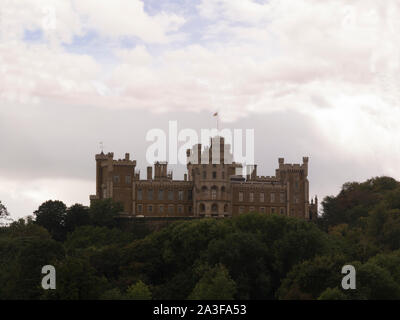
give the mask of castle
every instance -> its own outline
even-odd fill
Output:
[[[285,163],[283,158],[279,158],[279,167],[276,171],[274,176],[257,176],[257,165],[252,166],[250,174],[242,175],[243,169],[242,164],[233,162],[229,144],[225,144],[223,137],[213,137],[211,141],[211,145],[202,151],[202,145],[198,144],[187,150],[187,172],[184,176],[184,180],[173,180],[172,173],[167,170],[167,162],[156,162],[153,167],[147,167],[147,179],[141,179],[140,172],[135,171],[136,163],[127,153],[124,159],[114,160],[114,153],[102,153],[96,155],[96,195],[90,196],[91,202],[100,199],[110,198],[123,204],[124,209],[123,216],[132,217],[161,217],[166,218],[191,217],[195,218],[206,217],[228,217],[251,212],[258,212],[262,214],[278,214],[310,220],[317,218],[318,198],[309,202],[308,157],[303,157],[303,164],[291,164]]]

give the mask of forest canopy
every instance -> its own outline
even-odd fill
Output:
[[[400,183],[389,177],[377,177],[361,183],[355,182],[345,183],[338,195],[326,197],[323,201],[319,218],[314,223],[284,216],[253,213],[226,219],[200,219],[172,223],[158,231],[152,232],[138,228],[121,228],[116,218],[121,209],[120,205],[109,200],[99,201],[89,207],[78,204],[67,207],[62,201],[48,201],[39,206],[31,217],[0,226],[0,299],[197,299],[224,299],[400,299]],[[41,267],[53,264],[57,271],[57,290],[44,290],[41,286]],[[347,264],[353,265],[357,271],[357,290],[343,290],[341,268]],[[6,208],[1,204],[1,209],[5,216]]]

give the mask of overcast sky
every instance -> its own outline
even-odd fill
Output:
[[[255,129],[255,157],[260,175],[274,175],[279,157],[285,157],[287,162],[300,163],[303,156],[310,156],[310,194],[320,197],[337,193],[345,181],[361,181],[379,175],[389,175],[400,180],[400,110],[399,106],[400,62],[400,3],[396,0],[147,0],[1,0],[0,17],[0,199],[7,207],[14,218],[30,215],[43,202],[50,199],[62,200],[68,205],[75,203],[89,204],[89,195],[95,192],[95,154],[99,152],[99,142],[103,140],[106,153],[112,150],[117,158],[122,158],[127,151],[137,160],[143,176],[147,164],[145,154],[150,142],[145,141],[146,133],[153,128],[168,129],[168,120],[178,120],[178,129],[191,128],[198,130],[216,126],[212,113],[218,110],[222,128]],[[185,167],[175,167],[175,178],[182,178]]]

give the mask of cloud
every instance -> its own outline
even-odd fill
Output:
[[[97,30],[104,35],[113,37],[134,36],[139,38],[148,43],[167,43],[176,38],[177,35],[170,35],[178,30],[185,22],[185,18],[176,14],[163,12],[151,16],[145,12],[143,2],[138,0],[117,0],[113,1],[97,0],[88,0],[86,1],[74,1],[74,6],[80,16],[84,17],[87,27]]]
[[[3,169],[0,174],[10,180],[26,175],[28,180],[36,180],[43,174],[49,180],[72,175],[74,180],[87,179],[86,167],[70,171],[89,155],[83,151],[90,145],[99,143],[99,137],[112,136],[114,144],[127,136],[125,130],[132,123],[151,126],[153,121],[143,121],[143,112],[149,112],[157,119],[175,114],[183,115],[190,127],[193,116],[211,114],[218,110],[224,125],[241,123],[247,119],[267,119],[278,112],[284,114],[288,121],[300,114],[311,122],[321,140],[315,149],[323,155],[319,159],[327,169],[337,159],[345,173],[351,171],[351,161],[341,159],[351,159],[359,169],[363,161],[372,159],[375,167],[379,164],[394,176],[399,169],[400,151],[398,144],[400,134],[396,121],[400,115],[400,46],[397,40],[400,29],[400,5],[398,1],[288,0],[253,1],[249,0],[203,0],[189,10],[187,0],[181,10],[166,10],[167,6],[175,9],[177,4],[155,6],[149,13],[143,1],[135,0],[102,1],[7,0],[2,8],[0,54],[0,143],[11,157],[8,165],[3,161]],[[291,136],[301,126],[294,121],[284,132],[263,125],[262,136],[274,135],[281,145],[294,147]],[[72,158],[61,148],[63,144],[78,146],[77,141],[83,136],[91,136],[85,144],[78,147],[82,158]],[[44,35],[33,41],[23,40],[27,30]],[[93,33],[97,49],[88,50],[91,44],[81,45]],[[20,159],[24,157],[24,151],[29,152],[31,163],[23,168]],[[119,126],[123,119],[115,115],[123,113],[132,120]],[[109,56],[100,60],[97,48],[106,50]],[[59,123],[51,124],[59,116]],[[64,169],[58,169],[59,161]]]
[[[94,188],[92,181],[77,179],[42,179],[26,181],[27,180],[10,180],[4,177],[0,177],[2,182],[0,186],[0,193],[2,196],[2,202],[5,203],[13,219],[21,218],[28,215],[33,215],[33,213],[44,201],[51,200],[61,200],[69,206],[76,203],[81,203],[89,206],[89,194],[93,193]]]

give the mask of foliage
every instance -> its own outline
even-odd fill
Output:
[[[0,228],[8,225],[12,220],[8,211],[6,207],[2,203],[0,200]]]
[[[318,298],[318,300],[347,300],[347,296],[343,293],[344,292],[336,287],[334,288],[327,288]]]
[[[202,277],[197,283],[189,297],[189,299],[194,300],[233,300],[236,292],[236,283],[232,280],[226,267],[221,264],[219,264],[212,268],[206,271]]]
[[[98,200],[93,202],[90,208],[90,217],[93,225],[97,226],[116,227],[116,222],[115,218],[123,209],[122,203],[115,202],[111,199],[106,199],[104,200]]]
[[[84,206],[80,204],[74,204],[66,210],[66,214],[64,219],[65,229],[67,233],[73,232],[76,228],[82,226],[91,224],[90,223],[89,208]]]
[[[126,292],[126,298],[129,300],[151,300],[152,297],[151,292],[147,285],[140,280],[135,284],[129,286]]]
[[[63,202],[50,200],[39,206],[38,210],[35,211],[34,214],[36,218],[36,223],[41,226],[47,229],[52,236],[56,240],[64,240],[65,236],[64,227],[64,221],[67,207]]]
[[[60,201],[48,201],[39,206],[32,217],[12,222],[0,229],[0,299],[96,299],[115,300],[138,299],[303,299],[337,300],[358,299],[400,299],[400,183],[390,177],[376,177],[361,183],[355,182],[345,183],[337,196],[326,197],[322,203],[322,215],[315,223],[281,215],[245,214],[226,219],[199,219],[172,223],[156,232],[150,232],[142,225],[121,228],[117,223],[121,205],[109,199],[93,202],[90,208],[78,204],[68,207]],[[41,267],[48,264],[55,265],[57,274],[57,290],[45,290],[41,289]],[[356,290],[343,290],[341,267],[346,264],[354,265],[356,272]]]

